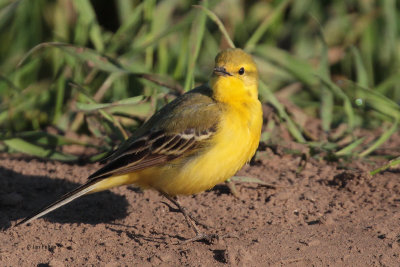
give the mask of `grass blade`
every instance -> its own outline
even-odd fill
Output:
[[[56,151],[52,149],[47,149],[33,144],[25,141],[19,138],[14,138],[10,139],[4,140],[2,141],[10,148],[22,153],[48,159],[63,161],[74,161],[78,159],[78,157],[73,155],[63,153]]]
[[[77,101],[76,106],[79,111],[87,111],[85,112],[92,111],[97,111],[101,109],[111,108],[112,107],[130,105],[134,105],[142,101],[145,98],[142,96],[135,96],[137,97],[133,97],[125,99],[111,103],[86,103],[78,102]]]
[[[322,120],[322,126],[323,130],[327,132],[331,129],[331,125],[333,118],[333,111],[334,101],[332,92],[328,89],[326,85],[322,84],[320,99],[321,103],[320,112],[320,116]],[[330,79],[330,73],[328,57],[328,49],[323,33],[322,29],[320,29],[319,36],[321,40],[322,46],[321,59],[320,61],[318,73],[327,80]]]
[[[355,118],[354,111],[352,107],[351,102],[349,98],[342,90],[342,89],[329,79],[320,76],[320,79],[324,85],[325,85],[335,94],[344,101],[344,110],[347,116],[348,130],[348,131],[352,131],[355,125]]]
[[[76,46],[64,43],[50,42],[42,43],[36,46],[29,51],[25,55],[18,64],[18,67],[22,65],[26,60],[30,56],[35,52],[43,48],[48,47],[53,47],[58,48],[74,57],[79,60],[88,63],[92,67],[108,72],[129,72],[122,67],[119,63],[112,59],[106,56],[101,54],[94,50],[88,48]]]
[[[34,143],[39,145],[43,145],[49,147],[57,147],[65,145],[72,145],[74,144],[84,146],[93,146],[91,144],[71,139],[60,135],[52,134],[46,132],[36,131],[28,131],[26,132],[22,132],[15,135],[14,138],[19,138],[24,140],[30,143]],[[5,140],[10,138],[0,136],[0,140]]]
[[[95,12],[89,0],[74,0],[73,2],[77,10],[80,15],[78,18],[78,22],[82,23],[81,28],[87,28],[88,32],[76,31],[81,33],[83,36],[88,34],[97,51],[102,52],[104,51],[104,46],[103,37],[101,33],[100,25],[98,24]]]
[[[396,167],[396,166],[400,165],[400,157],[397,157],[397,158],[390,161],[386,164],[381,167],[378,168],[370,172],[370,176],[371,174],[372,176],[384,171],[390,168]]]
[[[273,188],[276,188],[277,186],[267,183],[266,182],[254,177],[237,176],[233,176],[230,180],[231,182],[248,183],[254,183],[262,185]]]
[[[368,87],[368,76],[366,68],[363,62],[360,54],[357,48],[353,46],[351,47],[351,51],[353,55],[355,63],[357,76],[357,83],[360,85],[364,87]]]
[[[265,19],[254,32],[250,38],[249,38],[244,47],[244,50],[251,52],[269,27],[271,25],[282,15],[285,8],[289,5],[292,0],[284,0],[273,10],[271,14],[267,15]]]
[[[277,110],[280,117],[282,119],[287,123],[287,126],[289,131],[292,135],[298,142],[303,143],[305,142],[305,140],[301,133],[298,129],[296,125],[290,117],[286,112],[283,106],[265,84],[264,82],[260,81],[259,88],[260,86],[260,90],[259,92],[262,98],[266,100],[272,104]]]
[[[369,147],[358,155],[361,157],[364,157],[371,153],[389,139],[391,135],[397,131],[398,125],[398,120],[396,119],[391,128],[386,131]]]
[[[190,57],[189,55],[188,69],[185,80],[184,91],[188,91],[193,87],[194,81],[194,74],[195,66],[199,53],[205,29],[206,18],[206,14],[203,12],[199,12],[196,17],[192,27],[189,42],[190,50],[189,48]],[[208,1],[203,1],[203,6],[207,7]]]
[[[363,137],[356,140],[350,144],[340,150],[336,152],[335,153],[336,156],[341,156],[350,155],[354,149],[360,145],[365,139],[365,137]]]
[[[226,30],[226,29],[222,22],[214,12],[203,6],[198,5],[194,5],[194,7],[199,8],[205,12],[209,17],[212,21],[216,23],[219,29],[228,43],[231,48],[235,48],[235,46],[228,33]]]

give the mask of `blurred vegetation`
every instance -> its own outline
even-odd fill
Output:
[[[372,0],[328,1],[299,0],[255,1],[224,0],[218,1],[149,0],[145,1],[114,0],[110,1],[63,0],[0,0],[0,149],[4,151],[17,151],[41,157],[67,161],[76,160],[76,156],[62,151],[62,146],[72,144],[97,148],[99,152],[108,152],[118,140],[123,140],[155,111],[181,93],[208,80],[218,50],[234,45],[252,53],[259,67],[261,81],[260,98],[274,107],[281,124],[288,130],[295,141],[308,144],[314,151],[324,151],[333,157],[364,157],[375,151],[397,130],[400,117],[400,7],[395,0],[376,1]],[[364,138],[354,134],[354,129],[380,130],[381,135],[365,144]],[[319,119],[322,131],[316,136],[308,132],[306,123],[310,118]],[[87,142],[64,137],[66,132],[86,135],[103,142]],[[271,119],[266,126],[270,130],[276,128],[278,124]],[[265,142],[272,136],[267,132],[262,135]]]

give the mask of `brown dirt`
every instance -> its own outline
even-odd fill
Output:
[[[21,158],[4,154],[0,156],[0,260],[1,266],[76,266],[80,265],[111,266],[132,265],[143,266],[176,266],[180,265],[201,266],[398,266],[400,259],[400,168],[394,168],[372,177],[367,173],[382,163],[363,161],[329,163],[319,159],[310,158],[302,171],[297,174],[301,160],[299,156],[283,154],[279,149],[263,148],[253,166],[245,166],[237,175],[256,177],[278,187],[274,189],[250,184],[236,184],[241,199],[234,197],[225,185],[220,185],[210,191],[191,197],[180,197],[181,202],[201,221],[213,227],[206,231],[226,236],[210,243],[200,242],[185,244],[175,244],[183,239],[193,237],[193,233],[186,225],[181,214],[170,211],[163,198],[153,191],[142,191],[132,187],[122,187],[84,197],[34,222],[30,226],[12,227],[16,221],[26,216],[31,212],[84,182],[87,176],[96,169],[97,165],[76,165]],[[392,139],[390,147],[400,147],[400,138],[398,134]],[[303,150],[301,146],[291,143],[292,148]]]

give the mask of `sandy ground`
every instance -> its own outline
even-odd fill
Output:
[[[245,166],[237,175],[256,177],[277,187],[273,188],[245,183],[235,184],[241,196],[237,199],[225,185],[219,185],[212,190],[192,197],[180,197],[181,202],[201,221],[210,226],[205,232],[219,234],[222,238],[208,242],[196,242],[185,244],[177,244],[184,239],[193,237],[194,233],[188,228],[181,214],[170,210],[163,197],[152,191],[142,191],[133,187],[123,187],[84,197],[34,222],[29,226],[13,227],[16,221],[28,215],[37,208],[50,202],[85,181],[87,176],[96,169],[97,165],[75,165],[15,157],[6,154],[0,155],[0,266],[157,266],[344,266],[400,266],[400,168],[394,168],[372,177],[367,172],[382,164],[370,161],[337,162],[329,163],[323,160],[310,158],[304,168],[298,173],[301,156],[290,155],[266,147],[261,149],[254,164]],[[400,146],[400,139],[398,134],[390,146]]]

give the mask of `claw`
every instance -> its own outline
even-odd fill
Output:
[[[184,245],[182,244],[187,244],[193,242],[204,240],[208,242],[209,243],[211,243],[213,239],[219,239],[219,235],[215,234],[211,234],[197,233],[195,237],[187,239],[179,243],[179,244]]]

